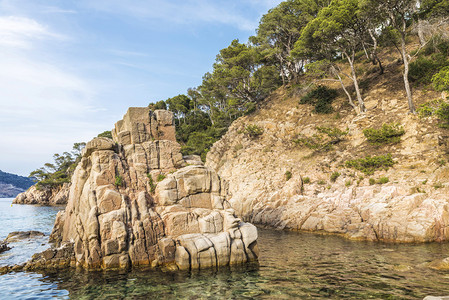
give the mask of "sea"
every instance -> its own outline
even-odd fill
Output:
[[[432,261],[449,257],[449,243],[400,244],[354,241],[331,235],[321,235],[299,232],[288,232],[259,228],[259,240],[260,256],[258,264],[188,272],[165,272],[161,270],[138,268],[128,271],[112,271],[92,272],[69,270],[54,272],[17,272],[0,275],[0,299],[422,299],[426,296],[449,296],[449,270],[433,270],[429,265]],[[49,207],[25,205],[11,205],[13,199],[0,199],[0,241],[13,231],[35,230],[43,232],[47,236],[12,244],[12,249],[0,255],[0,265],[4,265],[25,262],[35,253],[48,248],[48,236],[51,232],[56,214],[63,207]]]

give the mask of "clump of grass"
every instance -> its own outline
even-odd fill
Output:
[[[311,181],[309,177],[304,177],[303,180],[303,184],[309,184]]]
[[[380,129],[369,128],[363,130],[363,133],[367,139],[369,143],[375,145],[392,144],[400,142],[400,137],[406,133],[402,126],[398,123],[392,123],[390,124],[383,124]]]
[[[376,182],[377,181],[373,178],[369,178],[369,183],[370,185],[374,185]]]
[[[362,158],[351,160],[345,161],[345,166],[348,168],[353,168],[357,170],[361,171],[367,175],[372,175],[375,171],[380,169],[387,170],[395,164],[390,153],[386,155],[374,156],[373,157],[369,156]]]
[[[382,177],[376,182],[379,184],[385,184],[389,182],[389,178],[387,177]]]
[[[436,189],[443,188],[444,186],[441,182],[437,182],[432,186]]]
[[[317,183],[317,184],[322,185],[326,184],[326,181],[322,180],[319,180]]]
[[[285,174],[286,181],[290,180],[292,176],[292,175],[291,171],[286,171]]]
[[[263,128],[262,128],[255,124],[250,124],[246,126],[244,130],[244,133],[250,137],[253,138],[257,137],[263,134],[264,131]]]
[[[350,180],[346,180],[345,185],[347,187],[351,186],[352,185],[352,181]]]
[[[157,179],[158,183],[159,182],[165,179],[167,177],[163,174],[158,174]]]
[[[156,184],[155,184],[153,179],[151,175],[152,174],[147,174],[147,176],[149,180],[149,185],[151,194],[154,194],[156,188]]]
[[[335,182],[337,179],[341,174],[338,172],[334,172],[332,173],[330,178],[331,182]]]
[[[115,177],[115,183],[114,183],[116,187],[121,187],[123,184],[123,180],[122,176],[118,176],[120,175],[116,176]]]

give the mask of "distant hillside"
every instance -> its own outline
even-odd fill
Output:
[[[19,193],[24,191],[34,184],[34,182],[30,178],[4,172],[0,170],[0,198],[5,197],[15,197]]]

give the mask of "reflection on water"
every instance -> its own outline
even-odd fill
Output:
[[[269,299],[313,298],[332,299],[344,298],[361,299],[421,299],[427,295],[449,295],[449,272],[432,270],[426,265],[431,261],[449,256],[449,244],[387,244],[349,241],[335,236],[322,236],[305,233],[283,232],[260,229],[259,245],[261,252],[259,264],[241,267],[197,272],[166,272],[140,269],[129,272],[115,271],[90,273],[78,271],[70,271],[55,273],[14,273],[0,276],[0,299],[21,298],[46,299],[53,297],[64,299],[138,299],[142,298],[181,299],[237,299],[246,298]]]

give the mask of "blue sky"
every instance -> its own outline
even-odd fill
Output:
[[[163,1],[145,0],[122,1],[116,0],[79,0],[75,1],[39,0],[0,0],[0,170],[27,176],[33,170],[52,160],[52,154],[70,150],[74,142],[90,140],[99,133],[112,128],[115,121],[119,120],[130,106],[145,106],[151,102],[172,97],[200,84],[202,75],[210,70],[220,49],[227,47],[234,38],[246,42],[249,36],[254,34],[261,16],[282,1],[274,0],[183,0]]]

